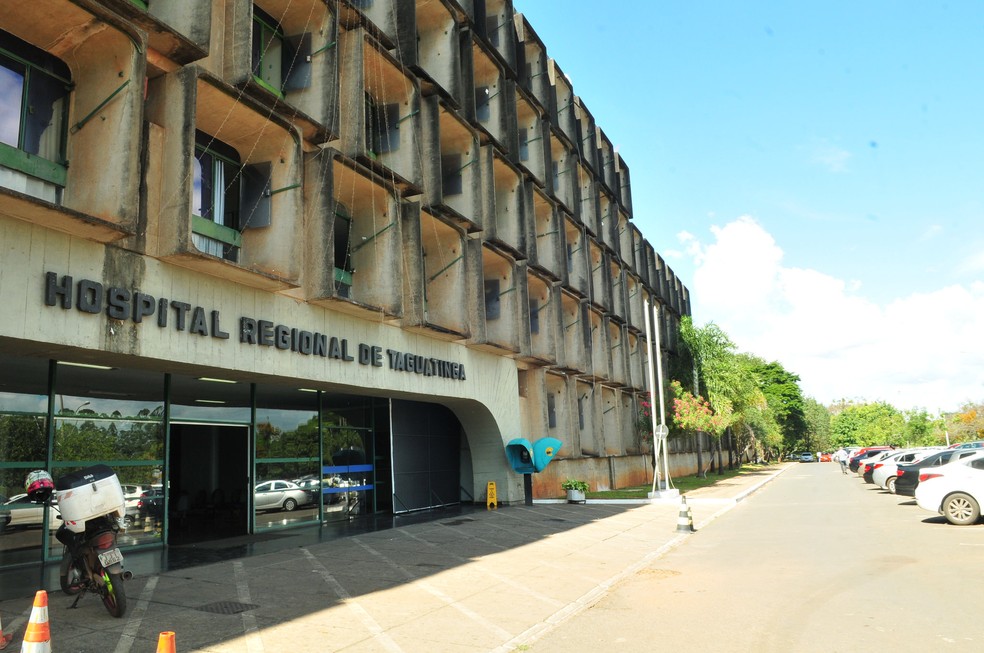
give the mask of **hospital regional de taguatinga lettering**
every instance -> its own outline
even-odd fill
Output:
[[[195,335],[227,340],[231,335],[222,329],[220,312],[183,302],[117,287],[107,287],[100,282],[84,279],[75,282],[71,276],[59,276],[49,271],[45,276],[45,304],[68,310],[74,307],[82,313],[97,314],[105,312],[109,318],[139,324],[152,321],[160,328],[169,328]],[[436,377],[466,380],[464,364],[379,347],[360,342],[352,353],[347,339],[295,328],[265,320],[245,316],[239,318],[239,342],[246,345],[264,346],[286,351],[372,366]]]

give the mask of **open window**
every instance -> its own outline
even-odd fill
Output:
[[[270,163],[242,165],[237,150],[204,132],[197,131],[193,166],[192,241],[200,251],[237,263],[244,229],[271,226],[270,180]]]
[[[333,251],[333,259],[335,290],[339,297],[351,298],[351,290],[354,270],[352,254],[352,229],[353,221],[349,209],[341,202],[335,204],[333,227],[334,244]]]
[[[64,62],[48,53],[4,31],[0,31],[0,185],[55,203],[60,202],[67,175],[66,150],[68,101],[72,86],[71,74]]]
[[[317,24],[306,24],[303,32],[290,36],[286,35],[285,28],[278,19],[257,5],[253,5],[252,21],[251,67],[254,80],[269,91],[281,97],[291,90],[298,90],[310,87],[312,83],[312,31],[316,31]],[[285,11],[278,12],[286,15]]]
[[[399,103],[378,101],[368,91],[365,95],[366,127],[366,139],[370,152],[374,155],[384,154],[396,151],[400,146],[400,128],[401,120]]]

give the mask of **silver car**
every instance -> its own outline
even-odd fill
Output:
[[[254,509],[259,510],[276,510],[293,511],[296,507],[310,503],[310,494],[293,482],[282,480],[273,480],[260,483],[255,487],[254,498]]]

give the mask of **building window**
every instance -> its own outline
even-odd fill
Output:
[[[371,154],[381,154],[396,151],[400,145],[400,126],[399,103],[378,104],[371,95],[366,92],[365,96],[366,114],[366,142]]]
[[[578,420],[579,430],[584,430],[585,425],[584,406],[584,397],[579,397],[577,401]]]
[[[480,122],[486,122],[490,120],[491,116],[491,110],[490,101],[491,97],[489,87],[483,86],[475,89],[476,119]]]
[[[241,245],[241,234],[238,230],[240,211],[240,199],[242,178],[240,172],[242,168],[238,154],[233,148],[202,132],[197,132],[194,161],[193,200],[193,234],[192,239],[196,247],[202,252],[233,261],[237,260],[238,250]]]
[[[457,195],[463,193],[463,172],[462,155],[458,154],[452,154],[441,156],[442,180],[442,193],[444,196]]]
[[[69,69],[62,61],[6,32],[0,31],[0,185],[54,202],[60,200],[60,193],[66,182],[67,170],[65,159],[68,101],[72,86]]]
[[[557,422],[555,404],[555,396],[549,392],[547,395],[547,412],[548,428],[556,428]]]
[[[235,149],[209,134],[197,130],[195,151],[192,163],[193,170],[192,207],[192,241],[199,251],[234,262],[238,261],[239,250],[242,246],[242,233],[245,229],[270,227],[272,219],[272,208],[270,187],[272,166],[269,162],[244,165]]]
[[[311,33],[305,33],[295,36],[287,37],[279,23],[254,4],[253,9],[252,42],[252,73],[255,81],[268,90],[280,96],[290,91],[311,87]]]
[[[530,330],[531,334],[538,334],[539,330],[539,312],[542,307],[538,305],[536,299],[532,299],[529,304],[530,308]]]
[[[278,94],[282,94],[282,62],[285,49],[283,31],[278,23],[270,16],[254,5],[253,10],[252,43],[252,65],[254,78],[262,85]]]
[[[343,204],[337,203],[335,212],[333,231],[334,239],[334,271],[335,289],[339,296],[347,298],[351,296],[354,269],[352,265],[351,237],[352,219],[348,210]]]
[[[484,281],[484,299],[486,315],[486,319],[490,321],[499,319],[501,310],[500,289],[500,283],[498,279],[493,279]]]
[[[529,160],[529,148],[528,131],[526,128],[522,128],[518,130],[519,132],[519,160],[524,162]]]
[[[489,41],[494,47],[498,48],[500,44],[499,34],[499,30],[501,26],[498,16],[486,16],[486,31]]]

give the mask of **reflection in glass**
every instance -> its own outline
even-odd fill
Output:
[[[27,502],[24,492],[24,479],[31,470],[44,467],[47,454],[48,361],[44,359],[22,358],[4,354],[0,372],[0,386],[6,390],[0,393],[0,464],[0,530],[0,568],[5,565],[41,561],[44,508]]]
[[[318,520],[321,491],[319,469],[319,434],[318,395],[294,389],[263,385],[256,388],[256,485],[254,492],[255,523],[257,529]]]
[[[185,376],[173,375],[171,385],[171,421],[192,421],[206,423],[233,423],[250,424],[251,418],[250,383],[218,383]]]
[[[14,147],[18,147],[24,76],[24,66],[0,54],[0,141]]]
[[[54,461],[78,461],[91,462],[135,460],[160,460],[163,456],[163,433],[161,421],[127,421],[109,418],[83,417],[56,417],[55,425]],[[128,481],[140,482],[147,479],[128,478],[124,470],[116,469],[121,482]]]

